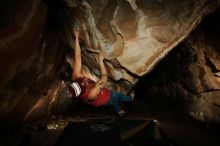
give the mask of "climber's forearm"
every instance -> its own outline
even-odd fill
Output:
[[[99,60],[100,69],[101,73],[101,78],[100,76],[101,80],[100,78],[101,81],[99,82],[103,82],[106,83],[108,78],[107,75],[107,71],[105,66],[103,60]]]
[[[79,42],[79,40],[77,36],[75,40],[75,45],[74,49],[75,49],[74,55],[74,59],[75,63],[78,62],[79,62],[79,65],[81,65],[81,52]],[[77,60],[78,60],[78,61],[77,62]]]
[[[73,68],[73,73],[72,75],[74,79],[79,78],[77,77],[81,76],[81,52],[79,42],[78,34],[76,35],[75,33],[75,44],[73,44],[74,51],[74,55],[73,64],[74,65]]]

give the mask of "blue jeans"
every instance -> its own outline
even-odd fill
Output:
[[[119,103],[119,101],[122,101],[129,102],[133,101],[131,97],[123,94],[120,92],[111,91],[110,94],[110,98],[107,104],[110,105],[112,105],[114,109],[117,113],[121,110]]]

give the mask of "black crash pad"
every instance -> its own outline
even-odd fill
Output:
[[[56,144],[56,146],[118,146],[122,145],[121,136],[120,138],[120,133],[115,122],[108,122],[108,120],[92,120],[89,122],[70,122],[64,130],[63,134],[60,137]]]

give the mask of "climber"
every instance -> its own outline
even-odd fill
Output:
[[[100,51],[101,52],[96,52],[98,55],[101,74],[101,76],[97,82],[93,81],[88,75],[83,72],[82,73],[81,67],[82,63],[81,62],[81,52],[79,42],[79,28],[74,28],[73,31],[75,38],[75,43],[73,47],[75,52],[74,55],[74,63],[72,75],[72,79],[74,82],[70,84],[69,89],[70,92],[73,98],[74,97],[79,98],[84,102],[91,105],[96,107],[106,105],[112,105],[115,111],[118,115],[120,117],[124,117],[127,113],[125,110],[121,109],[120,104],[119,106],[119,101],[132,102],[134,99],[134,92],[132,91],[129,96],[123,94],[119,92],[111,91],[110,91],[104,87],[106,83],[108,78],[107,75],[107,71],[104,64],[103,59],[104,61],[104,52]]]

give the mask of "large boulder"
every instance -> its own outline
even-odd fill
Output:
[[[116,80],[124,79],[134,84],[137,80],[137,76],[142,76],[147,73],[173,48],[189,34],[197,25],[202,19],[206,15],[218,7],[220,1],[200,0],[195,1],[187,0],[184,1],[180,0],[171,0],[167,1],[161,0],[156,1],[152,0],[145,1],[143,0],[108,0],[98,1],[87,0],[79,1],[77,0],[73,1],[65,0],[71,8],[72,16],[81,23],[82,36],[81,37],[86,45],[86,48],[104,50],[106,53],[108,59],[114,58],[118,60],[123,67],[110,69],[109,73]]]
[[[0,18],[0,48],[1,54],[0,61],[1,79],[0,88],[0,116],[1,122],[15,124],[24,120],[34,119],[54,113],[59,113],[64,111],[73,100],[65,98],[65,88],[64,84],[60,79],[60,74],[65,72],[64,68],[66,59],[65,54],[72,54],[71,49],[68,45],[68,41],[72,40],[70,36],[72,34],[70,25],[65,25],[59,22],[65,22],[65,18],[71,17],[80,22],[81,34],[80,36],[82,48],[83,60],[83,68],[87,69],[97,77],[100,73],[94,54],[90,54],[87,50],[102,50],[106,52],[106,64],[110,80],[108,86],[110,88],[126,92],[138,81],[139,77],[144,75],[152,70],[155,65],[172,49],[181,41],[188,36],[193,29],[197,26],[204,16],[214,11],[220,4],[220,0],[199,0],[195,1],[187,0],[171,0],[167,1],[163,0],[150,0],[146,1],[142,0],[102,0],[98,1],[88,0],[60,0],[59,2],[51,0],[23,0],[22,2],[13,0],[0,2],[1,11]],[[64,36],[67,36],[67,41],[66,41]],[[67,60],[72,60],[70,56]],[[217,60],[209,60],[213,62]]]

